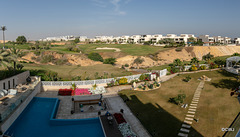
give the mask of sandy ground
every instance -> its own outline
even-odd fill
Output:
[[[119,52],[122,51],[118,48],[112,48],[104,47],[102,48],[97,48],[94,50],[115,50],[115,52]]]

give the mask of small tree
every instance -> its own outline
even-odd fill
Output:
[[[74,43],[76,43],[76,44],[80,42],[79,38],[75,38]]]
[[[208,62],[209,65],[210,60],[214,58],[214,55],[210,54],[210,51],[209,53],[203,56],[202,55],[202,59]]]
[[[25,36],[18,36],[18,39],[17,37],[16,41],[18,44],[23,44],[27,42],[27,40]]]
[[[108,58],[104,60],[103,64],[110,64],[114,65],[116,61],[116,58]]]
[[[137,64],[138,70],[139,68],[139,64],[142,64],[144,61],[145,60],[140,58],[142,57],[137,57],[134,61],[134,62],[132,63]]]
[[[190,63],[192,64],[196,64],[195,65],[199,63],[199,60],[195,57],[192,58]]]
[[[88,58],[95,61],[99,61],[103,62],[103,59],[99,53],[90,53],[88,56]]]

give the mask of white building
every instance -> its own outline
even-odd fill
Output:
[[[87,36],[80,36],[79,39],[81,42],[84,42],[88,39]]]
[[[231,44],[232,42],[231,43],[231,38],[227,37],[223,37],[219,36],[210,37],[209,35],[201,35],[197,38],[201,41],[204,42],[205,45],[213,44],[214,43],[227,44]]]
[[[133,43],[138,44],[140,41],[141,35],[134,35],[130,37],[129,38],[130,43]]]
[[[75,40],[75,37],[71,35],[70,36],[66,36],[52,37],[48,37],[45,39],[40,39],[40,41],[64,41]]]
[[[139,43],[143,43],[149,41],[151,41],[152,37],[152,35],[141,35],[140,40],[139,38]]]
[[[192,34],[182,34],[179,36],[178,36],[175,34],[168,34],[164,37],[162,38],[168,38],[173,39],[176,43],[180,43],[183,42],[187,44],[189,38],[193,37],[194,38],[196,37]]]
[[[154,43],[157,43],[158,41],[163,39],[163,35],[157,34],[153,35],[152,35],[151,41]]]
[[[119,43],[121,44],[125,44],[129,42],[129,40],[130,36],[128,36],[124,35],[126,36],[121,36],[118,40]]]
[[[200,35],[198,38],[198,40],[203,42],[205,46],[210,46],[208,45],[214,43],[214,37],[209,37],[209,35]]]
[[[240,43],[240,38],[235,38],[234,41],[235,44],[239,45]]]

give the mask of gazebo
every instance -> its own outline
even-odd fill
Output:
[[[240,60],[240,57],[238,56],[232,56],[234,57],[230,57],[226,59],[226,68],[225,69],[229,72],[233,73],[234,74],[239,74],[238,71],[239,73],[240,67],[240,66],[237,66],[237,64]]]
[[[226,59],[226,65],[227,69],[228,67],[232,67],[236,65],[236,63],[238,63],[240,60],[240,56],[232,56],[234,57],[230,57]],[[234,62],[235,64],[233,64]]]

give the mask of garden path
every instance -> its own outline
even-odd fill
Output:
[[[192,101],[190,105],[184,121],[184,123],[183,123],[179,133],[178,136],[184,137],[188,137],[188,134],[190,131],[191,126],[189,125],[191,125],[193,120],[195,120],[197,123],[198,121],[199,120],[194,118],[197,108],[198,103],[200,98],[201,92],[204,86],[204,81],[201,81],[198,86],[194,94]]]

